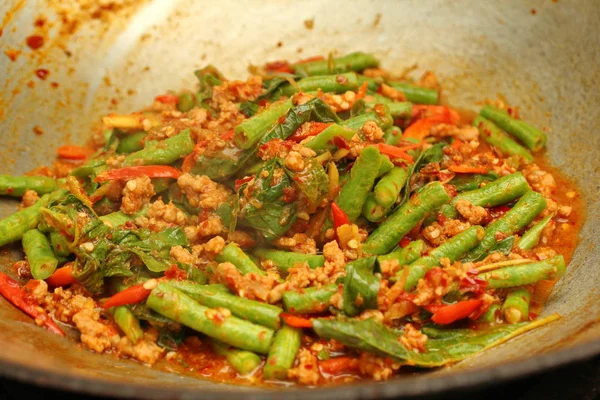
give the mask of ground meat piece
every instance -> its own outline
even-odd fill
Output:
[[[99,353],[102,353],[110,348],[119,341],[119,335],[115,330],[103,323],[99,322],[99,313],[93,309],[85,308],[73,316],[73,321],[78,330],[81,332],[80,341],[89,348]]]
[[[404,326],[404,330],[403,334],[400,339],[401,343],[410,350],[417,352],[425,352],[425,346],[427,342],[428,337],[419,330],[415,328],[412,324],[409,323]]]
[[[164,349],[158,346],[156,343],[158,336],[158,331],[152,330],[145,333],[143,338],[133,345],[131,342],[126,336],[121,337],[116,347],[120,354],[133,358],[143,363],[151,365],[155,363],[162,356]]]
[[[292,101],[294,105],[301,105],[306,103],[315,97],[315,96],[309,93],[302,92],[298,92],[292,96]]]
[[[198,176],[185,173],[178,178],[177,183],[184,193],[189,202],[192,207],[199,207],[204,209],[215,210],[222,204],[227,201],[232,194],[231,191],[221,184],[216,183],[206,176]]]
[[[390,99],[402,102],[406,101],[406,97],[404,93],[402,91],[398,90],[393,87],[383,83],[380,87],[381,94],[386,97],[390,98]]]
[[[368,77],[375,78],[380,77],[387,78],[389,75],[388,71],[385,70],[377,67],[378,68],[367,68],[363,71],[363,75]]]
[[[289,250],[294,252],[308,254],[317,254],[317,249],[315,240],[309,237],[303,233],[296,233],[291,237],[281,237],[275,240],[273,243],[276,247]]]
[[[170,249],[169,255],[177,261],[181,263],[191,265],[196,263],[197,259],[186,249],[181,246],[175,246]]]
[[[551,258],[557,255],[557,253],[554,249],[547,247],[539,247],[539,246],[533,249],[535,256],[538,260],[544,260],[550,258]]]
[[[320,376],[317,358],[312,354],[310,350],[302,348],[298,353],[296,360],[296,366],[288,371],[287,377],[302,384],[309,385],[315,385],[319,382]]]
[[[447,294],[450,289],[451,278],[449,274],[444,270],[440,268],[433,268],[425,274],[424,278],[419,280],[413,301],[413,303],[419,306],[427,305],[432,303],[439,302]]]
[[[377,125],[375,121],[368,121],[362,126],[361,130],[367,139],[374,142],[377,141],[383,137],[385,133],[381,130],[381,128]]]
[[[150,199],[155,195],[154,188],[151,181],[146,175],[142,177],[137,178],[128,181],[123,190],[123,197],[121,206],[121,210],[126,214],[131,215],[141,210],[145,205],[149,203]]]
[[[331,107],[334,112],[339,112],[346,111],[350,110],[353,106],[357,99],[356,93],[351,91],[347,91],[342,95],[327,93],[318,93],[317,96],[318,97]]]
[[[343,269],[346,263],[343,251],[340,248],[337,241],[330,241],[323,246],[323,254],[326,263],[330,264],[333,268],[338,269]]]
[[[533,163],[525,167],[522,171],[524,176],[532,188],[534,190],[542,194],[546,197],[550,197],[556,188],[556,182],[553,176],[548,172],[541,170],[539,166]]]
[[[441,224],[436,221],[422,230],[422,235],[428,242],[437,247],[443,243],[448,239],[462,232],[470,226],[469,223],[454,219],[447,219]]]
[[[38,196],[37,192],[36,192],[32,190],[26,190],[22,198],[19,208],[21,209],[29,207],[39,200],[39,196]]]
[[[249,233],[244,231],[237,230],[228,234],[228,240],[235,243],[236,243],[243,248],[250,248],[252,247],[257,243],[253,236]]]
[[[121,168],[123,163],[125,159],[125,155],[113,155],[115,156],[108,157],[106,161],[106,165],[109,167],[114,169]]]
[[[386,380],[390,378],[395,370],[399,369],[400,365],[399,364],[367,352],[361,352],[359,358],[359,370],[362,375],[369,376],[377,381]]]
[[[187,226],[184,229],[186,236],[190,242],[196,242],[204,238],[217,235],[226,231],[226,229],[222,222],[221,218],[215,215],[211,215],[206,219],[197,223],[197,225],[193,225]]]
[[[552,220],[551,219],[547,225],[546,225],[542,231],[539,243],[543,245],[547,245],[550,241],[554,234],[556,227],[556,222]]]
[[[204,252],[216,255],[221,253],[225,245],[225,241],[222,237],[218,236],[216,236],[208,241],[203,247]]]
[[[39,302],[48,294],[48,284],[42,280],[32,279],[25,285],[24,289],[35,299]]]
[[[270,292],[280,277],[272,273],[268,272],[266,276],[262,276],[252,273],[242,275],[233,264],[226,262],[219,264],[215,272],[215,275],[218,281],[226,285],[240,296],[254,300],[267,301]]]
[[[458,200],[455,204],[455,209],[466,219],[473,225],[478,225],[482,223],[488,216],[488,212],[484,208],[479,206],[475,206],[467,200]]]
[[[160,231],[173,226],[182,226],[186,223],[187,219],[186,213],[176,207],[171,201],[165,205],[161,198],[157,200],[148,207],[147,217],[138,217],[135,221],[138,226],[148,228],[154,231]]]
[[[303,170],[305,168],[305,164],[301,154],[299,152],[295,151],[290,151],[286,157],[285,156],[284,162],[285,166],[292,171],[298,172]]]

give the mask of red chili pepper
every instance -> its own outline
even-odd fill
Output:
[[[40,310],[38,304],[19,286],[18,282],[11,278],[7,275],[0,272],[0,294],[15,306],[33,318],[39,320],[49,331],[63,336],[65,335],[61,328],[44,312]]]
[[[459,150],[462,145],[465,143],[458,139],[455,139],[451,145],[450,147],[455,150]]]
[[[312,323],[311,319],[302,316],[291,314],[285,313],[281,313],[280,315],[286,325],[297,328],[312,328]]]
[[[139,284],[130,287],[122,291],[117,293],[111,297],[103,304],[103,308],[107,309],[113,307],[124,305],[132,304],[136,304],[144,301],[151,294],[151,290],[144,288],[143,284]]]
[[[114,180],[126,180],[144,176],[151,178],[171,178],[176,179],[181,176],[182,172],[174,167],[162,165],[150,165],[146,166],[136,166],[110,170],[97,176],[95,180],[99,182]]]
[[[171,94],[166,94],[162,95],[159,95],[155,97],[155,101],[157,101],[164,104],[177,104],[178,102],[178,96]]]
[[[333,143],[336,147],[350,150],[350,145],[346,139],[340,136],[335,136],[333,139]]]
[[[242,185],[246,183],[251,181],[254,177],[255,176],[246,176],[246,177],[239,179],[235,180],[235,188],[236,192],[240,189]]]
[[[56,270],[51,276],[46,279],[46,282],[51,286],[55,287],[62,286],[66,286],[76,282],[75,278],[72,274],[72,270],[71,265],[67,265],[63,267]]]
[[[327,128],[331,123],[315,122],[306,122],[299,127],[288,139],[297,142],[299,142],[309,137],[315,136]]]
[[[483,300],[464,300],[466,301],[461,301],[454,304],[443,306],[433,311],[433,315],[431,319],[434,323],[443,325],[452,323],[459,320],[467,317],[483,304]]]
[[[93,152],[91,149],[83,147],[71,145],[66,145],[58,148],[57,150],[57,154],[59,158],[73,160],[83,160],[89,157]]]
[[[358,100],[364,98],[367,92],[368,86],[368,84],[365,80],[358,90],[355,98]]]
[[[406,128],[403,134],[403,138],[410,138],[422,140],[429,135],[432,127],[441,124],[449,124],[456,125],[460,118],[457,112],[451,109],[452,112],[441,114],[436,114],[430,117],[419,119]]]
[[[497,218],[501,217],[506,213],[511,210],[511,207],[509,207],[505,205],[501,205],[501,206],[494,207],[489,209],[489,213],[492,218]]]
[[[179,268],[175,265],[174,265],[165,271],[164,276],[166,279],[173,280],[171,279],[178,280],[183,280],[187,279],[187,273],[183,270]]]
[[[333,219],[334,228],[336,229],[343,225],[351,223],[348,216],[345,213],[335,202],[331,202],[331,208]]]
[[[234,137],[235,134],[233,129],[229,129],[231,130],[224,131],[220,136],[221,139],[227,141],[231,141],[235,138]]]
[[[182,165],[182,170],[185,174],[186,173],[190,172],[196,164],[196,154],[197,153],[193,152],[192,153],[185,157],[184,158]]]
[[[322,56],[312,56],[298,61],[294,64],[301,64],[316,61],[324,60],[325,58]]]
[[[332,375],[336,375],[344,373],[353,372],[358,370],[359,364],[357,359],[345,356],[341,356],[328,359],[329,360],[320,361],[319,364],[321,371]]]
[[[265,68],[268,72],[294,73],[287,61],[273,61],[275,62],[270,62],[266,63]]]
[[[473,174],[486,174],[489,172],[488,168],[484,167],[473,167],[465,165],[452,165],[448,167],[448,170],[456,173]]]
[[[388,156],[392,158],[400,158],[405,160],[409,162],[413,162],[414,160],[412,156],[408,154],[401,148],[383,143],[378,143],[377,147],[381,153]]]
[[[399,245],[399,246],[403,248],[409,245],[412,241],[411,237],[405,236],[400,240]]]
[[[459,113],[455,110],[445,106],[435,105],[418,105],[416,104],[412,106],[411,118],[414,122],[419,119],[430,118],[437,118],[450,121],[451,124],[456,124],[460,121],[460,117]]]

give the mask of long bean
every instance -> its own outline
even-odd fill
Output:
[[[340,57],[336,57],[331,60],[320,60],[300,63],[291,65],[294,72],[303,75],[322,75],[352,71],[358,72],[368,68],[377,67],[379,64],[379,60],[370,54],[362,52],[354,52]]]
[[[497,322],[501,311],[501,306],[498,304],[492,304],[486,312],[478,318],[479,323],[480,322],[493,323]]]
[[[391,206],[387,207],[384,207],[377,203],[376,198],[373,193],[369,193],[365,202],[362,209],[362,215],[368,220],[372,222],[379,222],[384,219],[391,210]]]
[[[287,378],[287,372],[293,365],[301,345],[302,334],[302,330],[285,325],[275,334],[264,368],[264,378],[271,379],[283,380]]]
[[[488,287],[492,289],[516,287],[532,284],[542,280],[557,280],[565,274],[566,270],[565,262],[563,257],[561,255],[530,264],[523,264],[505,267],[500,269],[477,274],[477,278],[482,279],[488,282]]]
[[[439,264],[442,258],[447,258],[452,262],[457,260],[480,242],[484,235],[484,229],[480,226],[473,226],[448,240],[438,247],[430,251],[428,255],[420,258],[412,263],[409,267],[409,271],[405,286],[405,290],[411,290],[417,285],[418,281],[424,277],[427,271]]]
[[[346,140],[350,140],[358,133],[353,129],[336,124],[332,124],[308,141],[304,143],[304,146],[317,151],[329,149],[332,149],[336,147],[333,142],[335,137],[340,137]]]
[[[539,242],[542,233],[544,229],[548,224],[554,215],[550,214],[544,218],[539,222],[532,227],[526,232],[523,235],[519,240],[516,246],[524,250],[529,250],[536,246]]]
[[[351,72],[341,74],[312,76],[296,81],[297,87],[290,84],[288,84],[282,87],[282,94],[286,96],[290,96],[299,91],[306,92],[316,91],[320,89],[324,92],[330,92],[341,93],[358,89],[358,81],[356,73]]]
[[[58,187],[57,182],[52,178],[44,176],[22,176],[0,175],[0,195],[5,195],[17,197],[23,196],[26,190],[32,190],[41,195],[47,194],[55,191]]]
[[[473,125],[479,129],[480,135],[483,139],[486,142],[490,145],[496,147],[500,152],[506,156],[520,156],[527,161],[532,162],[533,158],[532,154],[524,147],[515,141],[492,122],[478,115],[473,122]]]
[[[160,282],[157,287],[153,289],[146,303],[148,307],[162,315],[206,335],[238,348],[264,354],[268,353],[273,335],[273,330],[238,318],[234,316],[225,317],[217,310],[208,308],[197,303],[190,297],[165,282]]]
[[[143,142],[142,144],[143,139],[147,136],[147,133],[143,131],[124,136],[125,137],[121,138],[119,144],[116,149],[117,153],[133,153],[143,149],[144,147]]]
[[[375,101],[365,102],[370,105],[377,104],[383,104],[389,107],[390,112],[393,117],[398,118],[410,118],[412,110],[412,102],[401,102],[395,101],[387,97],[377,94],[371,94]]]
[[[55,255],[48,239],[43,233],[36,229],[32,229],[24,233],[22,241],[23,249],[27,257],[32,276],[36,279],[46,279],[55,271],[58,265],[58,260]]]
[[[493,246],[499,241],[498,237],[507,237],[516,233],[529,224],[537,215],[543,211],[546,206],[546,199],[540,194],[531,190],[522,196],[512,209],[503,216],[487,226],[484,237],[479,244],[468,253],[463,259],[463,261],[474,261],[482,259]]]
[[[144,337],[144,333],[137,318],[133,313],[128,306],[119,306],[111,308],[111,310],[115,322],[131,342],[135,344]]]
[[[51,247],[56,257],[65,257],[70,256],[71,252],[68,241],[65,236],[60,233],[56,231],[49,232],[49,236]]]
[[[49,195],[43,195],[36,203],[31,206],[16,212],[1,220],[0,221],[0,246],[3,246],[21,239],[26,231],[36,228],[40,220],[42,206],[43,208],[50,198]]]
[[[242,149],[248,149],[254,146],[270,128],[276,124],[280,117],[286,114],[293,106],[291,99],[284,101],[275,103],[270,106],[261,112],[246,120],[239,124],[234,130],[234,140],[236,145]]]
[[[303,289],[286,291],[283,295],[283,303],[286,311],[297,314],[309,314],[320,313],[324,311],[329,307],[331,298],[338,290],[338,286],[334,284],[331,284],[320,288],[314,287]]]
[[[518,323],[529,319],[529,305],[531,298],[531,294],[529,290],[525,288],[518,288],[509,292],[502,307],[502,312],[505,320],[509,323]]]
[[[355,221],[360,216],[364,203],[376,180],[381,161],[381,156],[376,147],[365,147],[357,158],[350,172],[350,177],[346,183],[342,188],[337,198],[336,203],[346,214],[351,221]]]
[[[372,256],[355,260],[346,264],[346,276],[344,282],[343,294],[344,302],[343,309],[345,314],[349,316],[355,316],[359,314],[362,309],[377,309],[377,297],[380,286],[380,278],[373,273],[376,257]],[[360,304],[356,303],[360,298]]]
[[[389,84],[394,88],[403,92],[406,98],[410,102],[420,104],[431,104],[429,105],[437,104],[439,100],[439,95],[437,91],[433,89],[425,88],[418,86],[406,83],[398,82],[390,82]]]
[[[246,375],[254,371],[262,363],[261,357],[254,353],[249,351],[237,349],[213,339],[212,344],[216,353],[225,357],[229,364],[238,372],[243,375]]]
[[[387,156],[383,155],[380,156],[381,159],[381,163],[379,168],[377,178],[381,177],[386,174],[394,168],[394,165]]]
[[[406,168],[400,167],[394,167],[393,169],[381,178],[374,188],[374,197],[377,203],[383,207],[391,207],[396,201],[402,189],[405,185],[408,178],[408,172]]]
[[[411,242],[404,248],[400,248],[389,253],[384,255],[380,255],[376,258],[379,265],[380,265],[384,262],[395,260],[401,265],[408,265],[420,258],[422,254],[427,250],[427,246],[423,240],[419,239]]]
[[[547,138],[545,133],[524,121],[516,119],[511,116],[505,111],[489,105],[483,108],[480,112],[480,115],[494,123],[507,132],[521,141],[528,148],[533,151],[537,151],[541,149],[545,146]]]
[[[390,127],[392,128],[387,129],[383,138],[385,144],[386,143],[387,144],[396,146],[401,142],[402,138],[402,131],[399,127],[395,126]]]
[[[136,152],[129,154],[124,161],[124,166],[149,165],[167,165],[172,163],[189,154],[193,151],[195,144],[191,137],[191,130],[185,129],[176,135],[162,141],[155,142]]]
[[[374,112],[370,111],[365,113],[357,115],[341,122],[340,125],[355,130],[359,130],[363,127],[366,122],[371,121],[375,121],[383,129],[388,129],[382,127],[382,122],[379,116]]]
[[[473,206],[492,207],[509,203],[514,200],[520,197],[530,190],[530,186],[520,171],[498,179],[480,188],[460,193],[452,200],[451,205],[455,205],[460,200],[464,200],[469,201]],[[448,210],[445,216],[455,218],[457,214],[456,210]]]
[[[217,308],[219,307],[229,309],[233,315],[239,318],[245,319],[251,322],[274,329],[278,328],[280,323],[279,316],[283,310],[276,306],[240,297],[206,285],[202,285],[187,281],[173,281],[169,284],[173,287],[181,291],[202,305],[211,308]]]
[[[232,242],[223,248],[222,252],[216,257],[216,260],[221,263],[225,262],[229,262],[236,266],[237,269],[243,274],[254,273],[262,276],[266,275],[266,272],[258,267],[246,253],[235,243]]]
[[[279,250],[260,248],[254,249],[254,254],[262,261],[269,260],[279,269],[285,272],[296,265],[305,263],[312,269],[322,266],[325,261],[324,256],[320,255],[306,254]]]
[[[416,226],[418,222],[424,218],[427,213],[433,212],[451,200],[443,185],[439,182],[433,182],[428,184],[419,192],[410,199],[405,204],[398,208],[375,229],[368,238],[363,247],[363,250],[368,253],[378,255],[386,254],[394,248],[403,236]]]

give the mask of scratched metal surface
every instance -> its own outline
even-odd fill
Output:
[[[551,161],[578,182],[587,205],[587,221],[581,233],[581,241],[565,278],[561,281],[544,312],[564,315],[563,319],[452,367],[415,375],[405,375],[386,383],[366,383],[314,390],[286,389],[289,398],[370,398],[429,393],[518,376],[600,352],[600,292],[600,275],[597,271],[600,210],[600,162],[596,152],[600,145],[600,27],[600,8],[594,0],[510,0],[498,2],[430,0],[426,1],[348,1],[232,0],[215,5],[212,1],[120,1],[108,11],[97,5],[111,3],[68,0],[57,2],[14,0],[0,4],[0,50],[17,51],[15,62],[0,54],[0,134],[5,145],[0,157],[1,173],[18,173],[52,161],[55,148],[62,142],[83,143],[101,116],[109,111],[127,112],[147,105],[155,94],[194,85],[193,70],[211,62],[232,77],[244,76],[248,64],[339,51],[365,50],[379,55],[385,68],[401,70],[417,62],[420,70],[431,69],[437,72],[451,104],[476,111],[478,101],[502,93],[510,103],[520,105],[522,117],[540,126],[550,128],[548,152]],[[278,397],[281,392],[214,383],[91,353],[33,326],[27,318],[0,299],[0,340],[5,350],[0,353],[0,374],[45,385],[103,395],[155,398],[188,398],[205,392],[220,397],[239,396],[240,390],[249,398]],[[47,43],[35,53],[25,46],[25,36],[42,31]],[[0,214],[5,215],[14,210],[15,202],[1,201]],[[33,74],[38,67],[51,72],[44,82]],[[41,14],[48,20],[42,28],[34,28],[33,21]],[[43,135],[33,134],[35,125],[43,129]],[[313,29],[306,29],[306,20],[314,21]]]

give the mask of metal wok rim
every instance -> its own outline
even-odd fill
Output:
[[[70,374],[45,370],[6,360],[0,360],[0,375],[24,383],[82,394],[120,398],[141,398],[148,399],[169,398],[173,399],[192,398],[201,394],[210,396],[217,399],[223,399],[242,394],[247,400],[279,397],[284,391],[287,398],[330,398],[334,396],[338,399],[386,398],[401,396],[409,396],[439,394],[460,389],[471,389],[487,385],[492,386],[513,379],[521,378],[577,361],[589,359],[600,353],[600,340],[595,340],[557,351],[543,354],[524,360],[515,360],[492,367],[459,372],[455,374],[434,377],[425,375],[412,379],[397,381],[358,383],[341,386],[314,388],[271,389],[241,392],[224,390],[183,388],[163,388],[156,386],[147,386],[135,383],[117,382],[100,378],[79,377],[73,378]]]

